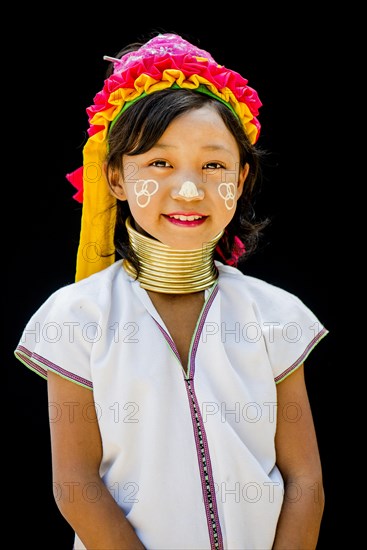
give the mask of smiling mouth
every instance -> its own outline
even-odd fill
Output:
[[[185,227],[196,227],[202,225],[207,220],[208,216],[197,213],[190,212],[186,213],[179,212],[173,213],[165,215],[164,216],[171,224],[180,226]]]

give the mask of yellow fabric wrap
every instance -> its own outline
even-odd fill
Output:
[[[111,193],[103,169],[106,153],[105,142],[94,139],[89,139],[83,151],[84,162],[83,167],[83,175],[84,195],[81,224],[81,228],[76,267],[76,281],[80,280],[111,265],[115,260],[113,239],[116,216],[116,200]],[[99,133],[92,137],[101,137]]]

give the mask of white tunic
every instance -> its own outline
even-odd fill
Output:
[[[145,290],[129,276],[118,261],[110,267],[88,278],[61,288],[51,295],[28,322],[15,353],[24,364],[45,378],[49,369],[74,382],[93,390],[103,445],[103,457],[100,472],[105,484],[133,526],[145,547],[150,550],[271,549],[283,497],[283,482],[275,461],[276,385],[301,364],[327,331],[311,311],[295,295],[216,261],[220,277],[206,293],[206,299],[192,339],[187,373],[183,369],[170,334]],[[75,549],[85,548],[76,534]],[[91,487],[90,498],[98,498]],[[294,406],[289,413],[294,418]]]

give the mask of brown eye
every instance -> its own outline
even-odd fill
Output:
[[[161,160],[157,160],[153,162],[152,161],[151,166],[160,167],[170,167],[170,165],[167,161]]]
[[[225,168],[224,165],[221,164],[216,162],[211,162],[204,165],[203,169],[216,170],[223,169]]]

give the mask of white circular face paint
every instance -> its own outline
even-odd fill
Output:
[[[182,185],[178,194],[181,196],[189,198],[198,197],[199,195],[196,185],[193,182],[189,181],[185,181]]]
[[[137,205],[142,208],[145,208],[150,202],[151,198],[158,190],[159,186],[158,182],[152,179],[146,180],[137,180],[134,184],[134,193],[135,191]]]
[[[227,210],[230,210],[234,208],[236,204],[236,187],[234,183],[221,183],[218,187],[218,192],[219,194],[223,199],[225,203]]]
[[[204,198],[204,190],[198,189],[194,182],[188,181],[184,181],[181,186],[179,190],[175,189],[172,190],[171,195],[174,199],[178,199],[182,198],[187,201],[194,200],[200,200]]]

